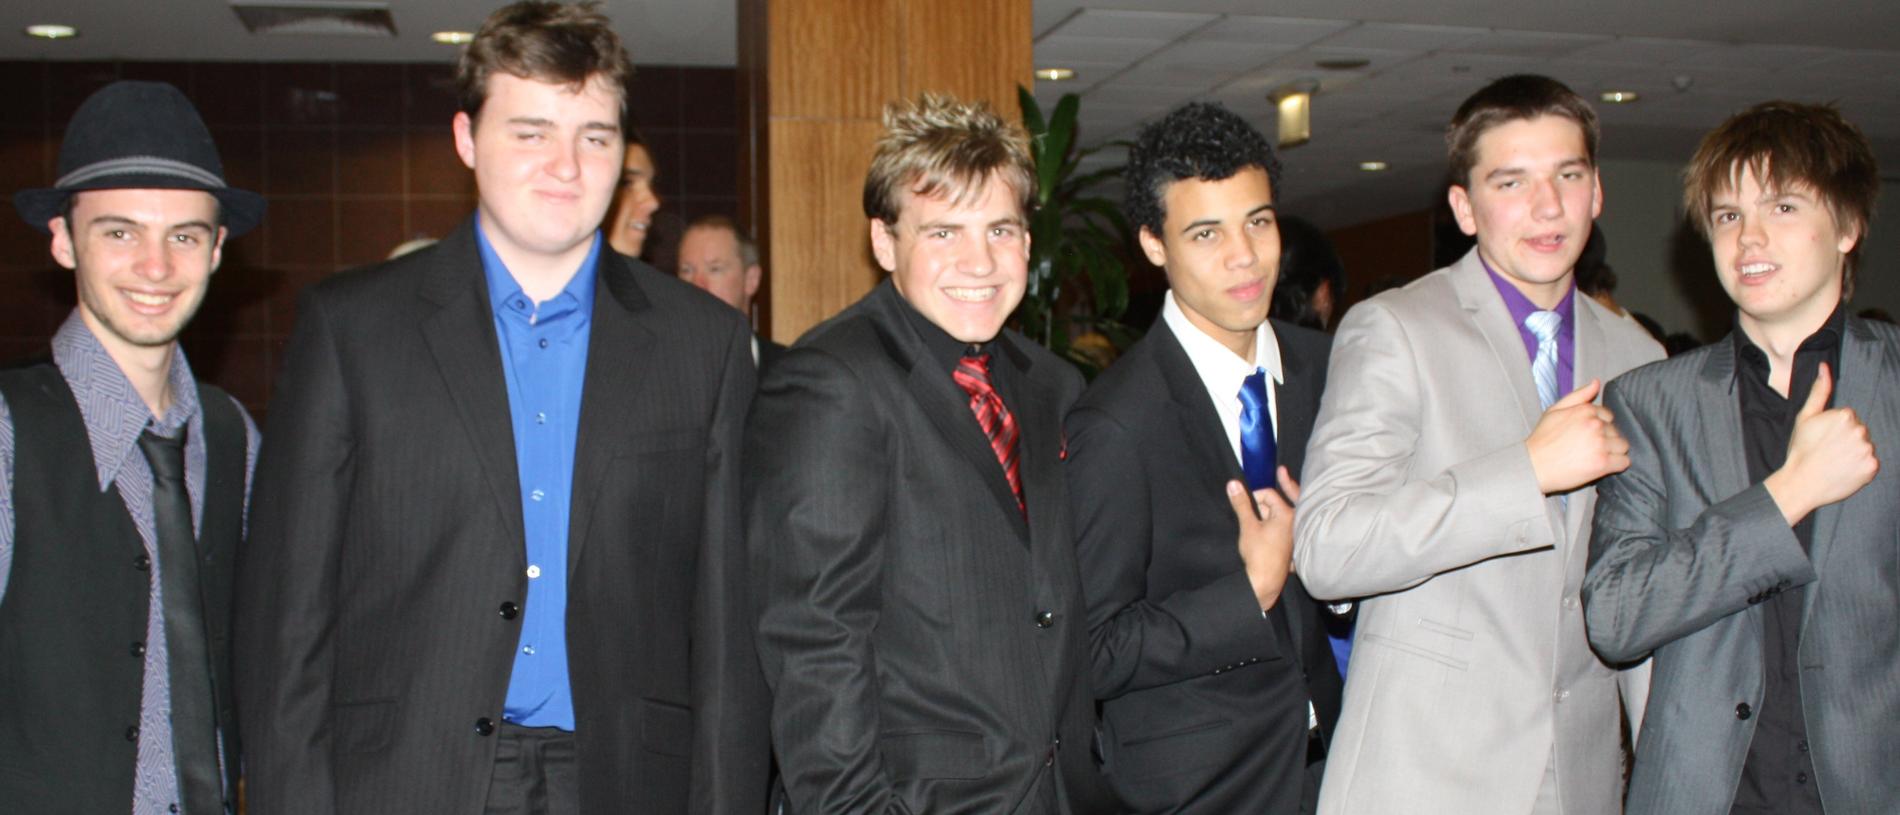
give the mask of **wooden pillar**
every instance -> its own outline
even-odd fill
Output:
[[[768,282],[760,297],[762,328],[777,341],[789,343],[812,326],[857,300],[883,276],[869,254],[867,223],[862,211],[862,184],[880,129],[884,104],[934,90],[969,100],[983,99],[1006,118],[1019,118],[1016,87],[1032,83],[1032,2],[1022,0],[739,0],[738,36],[741,119],[741,218],[759,239]]]

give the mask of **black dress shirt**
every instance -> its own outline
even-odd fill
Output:
[[[1762,602],[1764,625],[1764,689],[1759,715],[1732,810],[1737,815],[1786,815],[1823,812],[1814,778],[1801,699],[1799,653],[1805,586],[1775,592]],[[1788,396],[1783,397],[1769,385],[1770,367],[1767,355],[1736,327],[1737,393],[1741,411],[1745,456],[1751,482],[1761,481],[1785,464],[1789,439],[1798,414],[1816,380],[1819,364],[1826,363],[1837,384],[1844,317],[1838,307],[1825,324],[1796,349]],[[1812,548],[1812,513],[1793,528],[1802,549]]]

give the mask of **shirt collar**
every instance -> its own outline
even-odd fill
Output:
[[[1231,396],[1239,391],[1241,381],[1258,367],[1265,370],[1275,384],[1284,384],[1280,350],[1270,321],[1263,321],[1255,333],[1255,361],[1252,365],[1192,324],[1170,289],[1164,296],[1162,311],[1163,318],[1182,346],[1194,366],[1211,390]]]
[[[1820,328],[1803,340],[1797,348],[1796,354],[1819,352],[1834,352],[1839,347],[1845,328],[1845,313],[1840,302]],[[1766,352],[1759,348],[1742,328],[1737,311],[1732,331],[1736,338],[1735,344],[1739,364],[1756,369],[1765,382],[1768,374],[1769,366]],[[1840,371],[1835,370],[1832,375],[1838,383]]]
[[[989,354],[993,365],[997,360],[997,351],[1001,345],[1001,334],[988,342],[974,345],[957,340],[928,318],[895,289],[895,284],[887,284],[892,286],[892,293],[902,305],[902,311],[924,344],[927,357],[947,373],[955,371],[959,359],[967,354]],[[1011,358],[1009,354],[1001,354],[1006,358]]]
[[[122,466],[128,461],[141,433],[149,426],[161,435],[174,436],[198,411],[198,391],[182,347],[174,348],[168,379],[172,398],[164,416],[155,418],[131,382],[75,309],[52,338],[53,359],[77,401],[93,454],[102,492],[114,482]]]
[[[590,313],[595,293],[598,266],[603,241],[599,231],[595,233],[588,253],[560,294],[542,304],[535,304],[526,295],[486,236],[479,217],[474,219],[478,248],[487,284],[491,308],[496,313],[513,312],[544,317],[557,317],[574,310],[584,315]]]
[[[1479,253],[1479,259],[1495,287],[1501,295],[1514,324],[1522,328],[1525,320],[1531,313],[1543,309],[1530,300],[1512,283],[1492,269]],[[1554,310],[1560,317],[1560,325],[1566,327],[1573,323],[1574,303],[1576,291],[1574,274],[1567,289]]]

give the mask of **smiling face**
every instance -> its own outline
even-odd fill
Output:
[[[205,297],[210,277],[219,264],[225,230],[218,225],[218,204],[210,193],[192,190],[118,189],[75,193],[70,225],[64,217],[51,220],[51,253],[59,264],[75,272],[81,318],[114,358],[124,363],[129,355],[168,352]]]
[[[643,249],[653,216],[661,206],[661,199],[654,190],[656,175],[655,165],[647,148],[642,144],[629,144],[626,148],[625,158],[611,214],[606,229],[610,243],[616,251],[629,256],[638,257]]]
[[[1466,184],[1451,186],[1448,202],[1463,233],[1475,236],[1479,252],[1489,266],[1542,308],[1553,308],[1567,290],[1575,267],[1603,202],[1597,173],[1590,159],[1582,127],[1569,118],[1545,115],[1530,119],[1511,120],[1486,130],[1477,140],[1476,160]]]
[[[454,132],[458,156],[475,172],[481,223],[485,235],[510,266],[529,258],[550,261],[585,252],[606,211],[621,172],[620,93],[597,75],[578,88],[498,72],[488,79],[486,99],[475,122],[465,112],[455,115]]]
[[[1840,302],[1847,253],[1858,243],[1858,231],[1837,224],[1832,211],[1810,188],[1800,185],[1781,190],[1765,188],[1745,164],[1732,177],[1732,184],[1712,196],[1708,229],[1718,278],[1740,312],[1740,324],[1751,337],[1762,338],[1765,332],[1784,327],[1803,337],[1819,329]]]
[[[910,191],[901,192],[898,221],[892,225],[873,217],[869,227],[874,255],[881,267],[892,274],[894,287],[919,312],[960,342],[976,344],[993,340],[1024,295],[1030,242],[1019,198],[1011,186],[993,173],[956,203],[950,195],[921,197]]]
[[[1278,274],[1280,245],[1270,180],[1266,170],[1250,166],[1223,180],[1184,179],[1168,184],[1163,194],[1164,214],[1163,234],[1157,236],[1143,226],[1138,238],[1149,261],[1164,268],[1176,301],[1191,323],[1244,359],[1253,359],[1256,328],[1266,320]]]

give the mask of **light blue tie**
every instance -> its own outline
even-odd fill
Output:
[[[1538,340],[1536,353],[1532,363],[1532,374],[1542,408],[1547,409],[1561,397],[1558,379],[1558,333],[1561,323],[1561,316],[1555,311],[1541,310],[1533,312],[1524,319],[1525,325]]]

